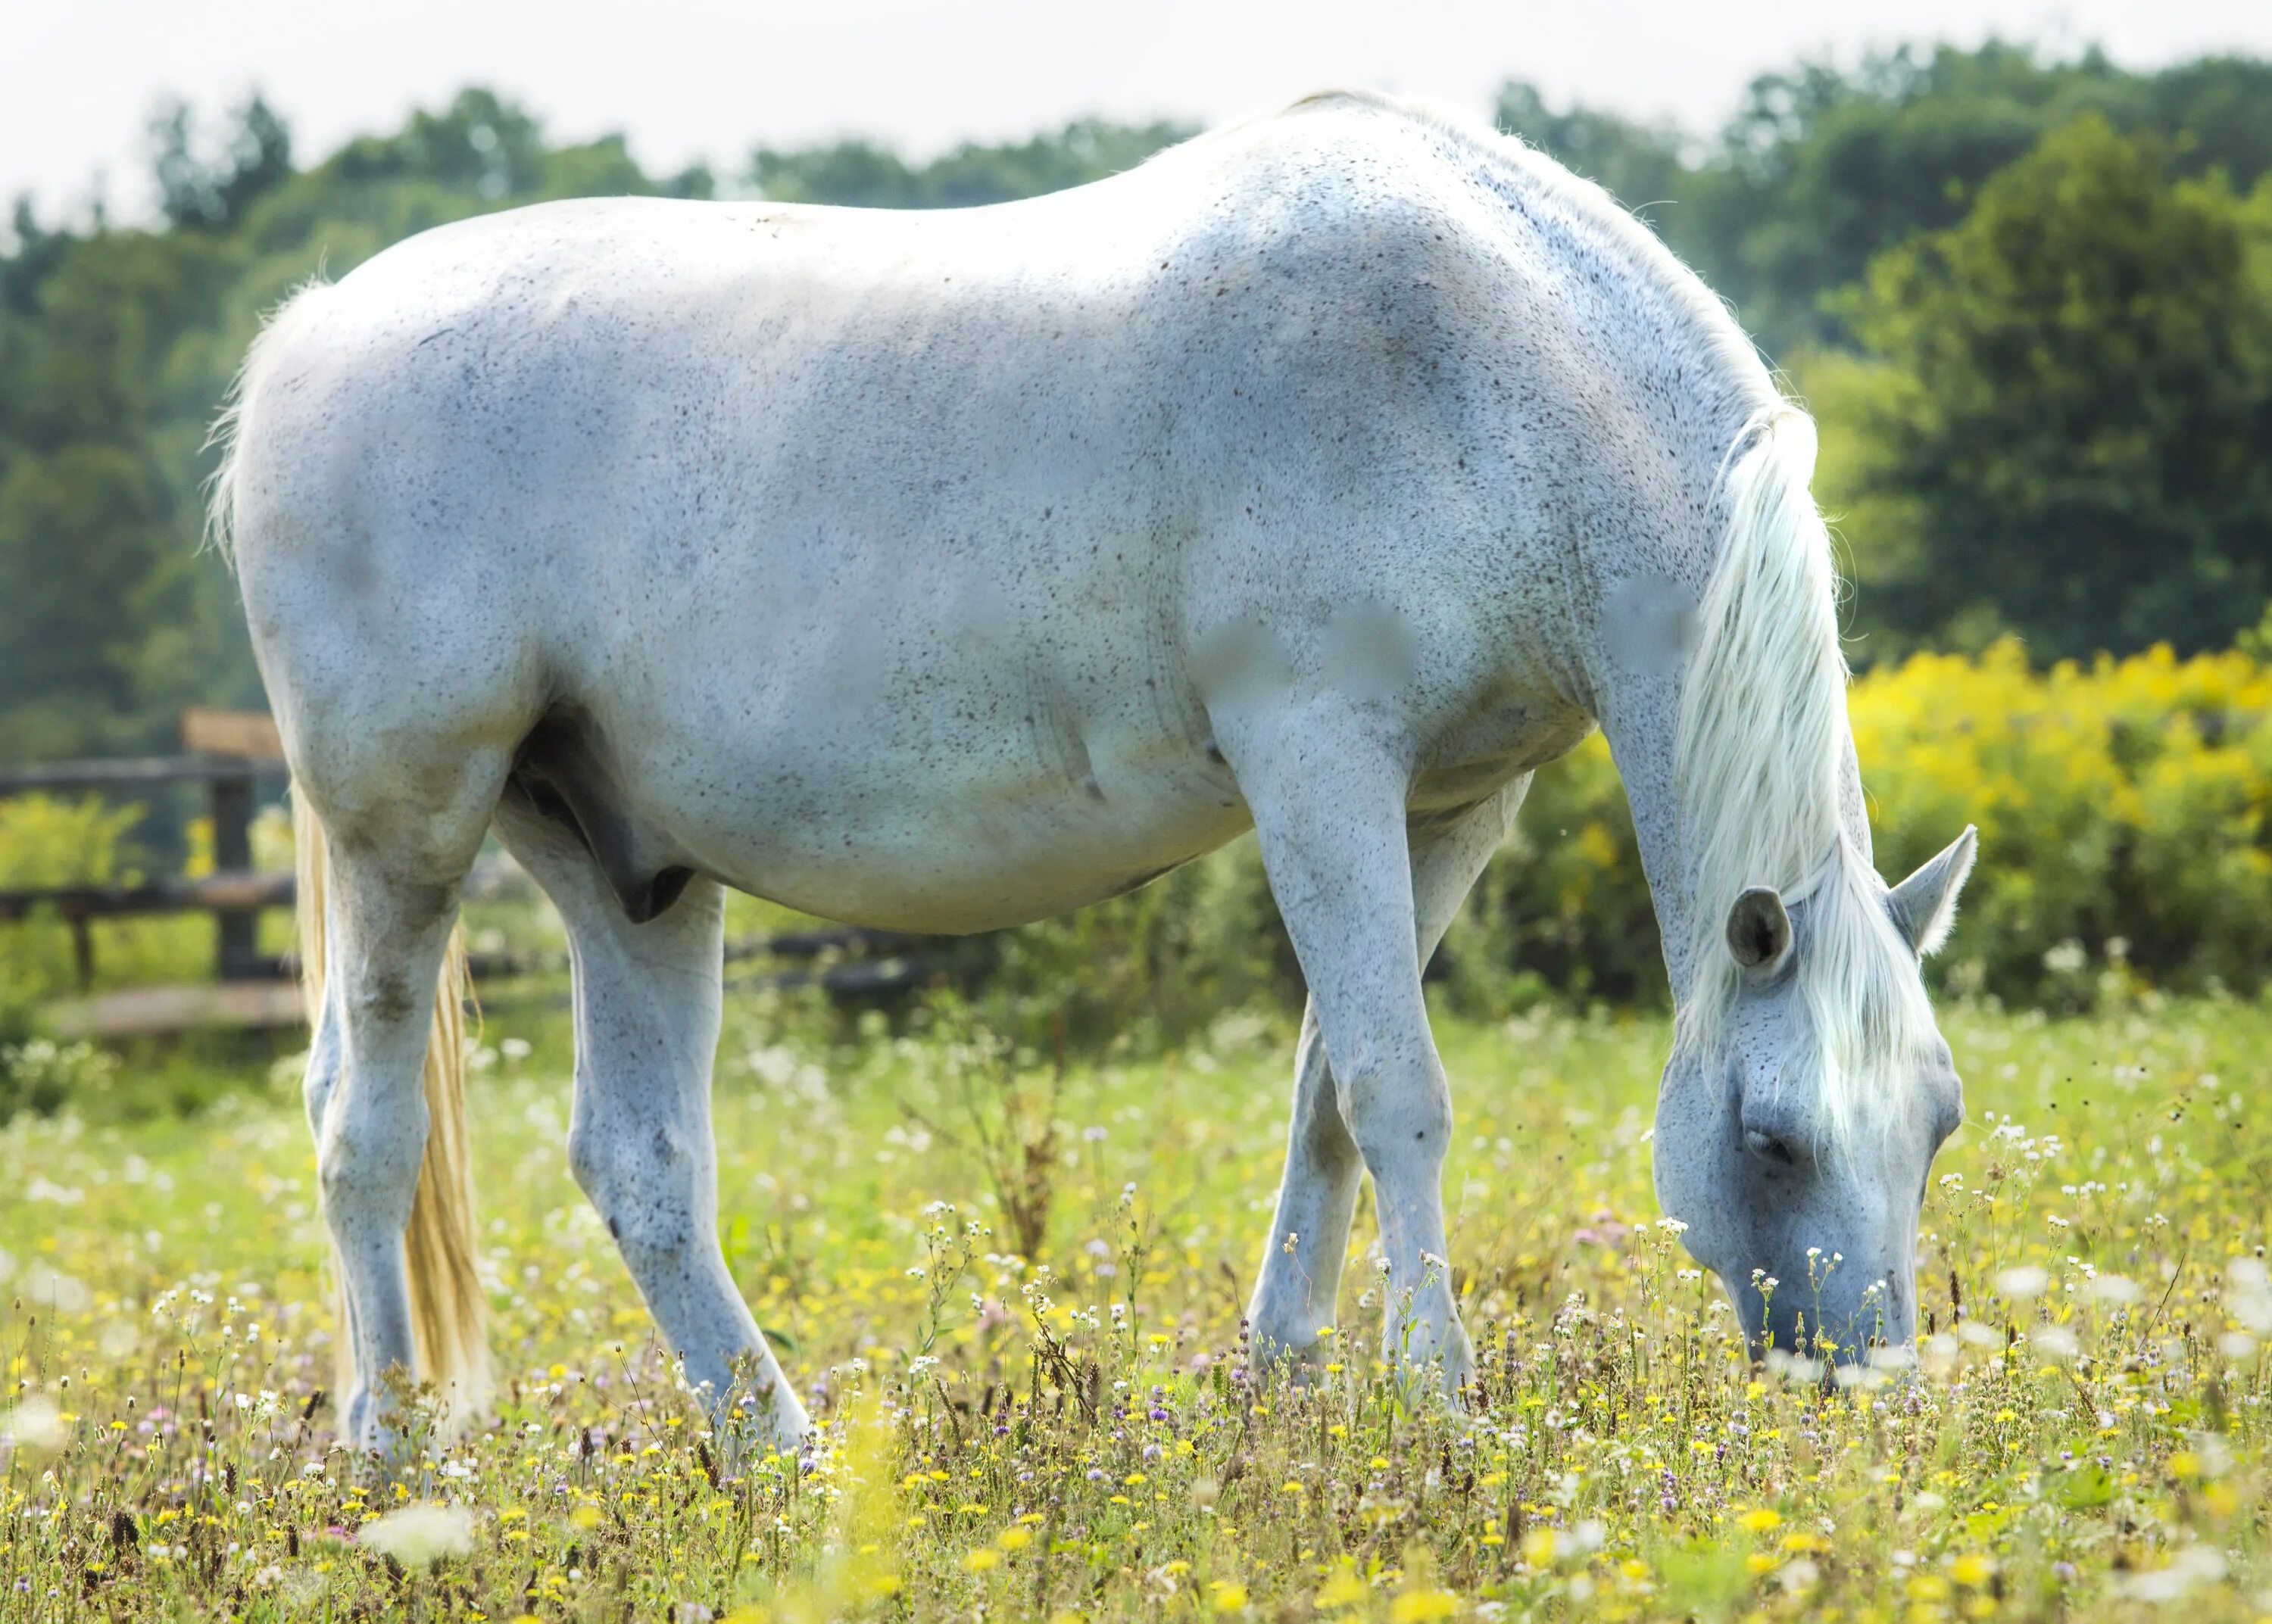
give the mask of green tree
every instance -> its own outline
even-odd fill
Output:
[[[706,195],[710,179],[701,169],[658,182],[641,173],[619,138],[555,146],[529,115],[487,91],[468,90],[438,112],[418,112],[394,135],[358,138],[310,170],[293,168],[289,131],[257,96],[208,146],[187,108],[163,108],[150,129],[162,223],[151,228],[49,229],[19,203],[0,269],[0,759],[165,748],[183,703],[258,704],[261,695],[233,584],[219,558],[198,551],[207,427],[263,312],[319,269],[335,277],[414,231],[488,210],[561,197],[646,192]]]
[[[1852,342],[1833,294],[1861,279],[1872,257],[1923,232],[1954,227],[1987,179],[2034,148],[2049,131],[2095,112],[2125,132],[2160,137],[2173,174],[2223,170],[2245,190],[2272,164],[2272,62],[2210,56],[2146,76],[2126,71],[2096,51],[2048,61],[2029,47],[1992,40],[1974,49],[1907,48],[1868,57],[1850,71],[1810,62],[1755,79],[1730,122],[1708,142],[1581,106],[1556,112],[1528,86],[1511,82],[1498,94],[1498,120],[1634,207],[1740,311],[1771,354],[1790,355],[1809,344]]]
[[[1187,127],[1163,122],[1133,127],[1094,119],[1077,121],[1055,132],[1011,145],[962,145],[926,165],[912,166],[893,150],[856,139],[796,152],[760,147],[752,159],[751,179],[767,197],[783,201],[895,208],[967,206],[1002,202],[1057,191],[1125,170],[1193,132]]]
[[[2272,578],[2272,182],[2243,200],[2219,173],[2172,181],[2162,143],[2125,136],[2093,115],[2059,130],[1985,184],[1961,222],[1879,256],[1864,285],[1837,304],[1876,364],[1846,373],[1839,410],[1853,414],[1857,443],[1829,499],[1857,498],[1870,615],[1911,632],[1974,644],[2004,626],[2020,631],[2039,658],[2133,649],[2164,639],[2186,651],[2224,644],[2257,618]]]
[[[1535,86],[1510,79],[1498,89],[1493,111],[1496,126],[1522,138],[1576,173],[1599,183],[1629,208],[1644,214],[1663,229],[1655,207],[1691,194],[1696,183],[1690,143],[1672,126],[1643,124],[1616,114],[1576,104],[1560,112],[1551,108]]]

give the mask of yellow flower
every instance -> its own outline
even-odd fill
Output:
[[[1781,1525],[1782,1520],[1777,1511],[1768,1508],[1756,1508],[1740,1514],[1736,1519],[1738,1526],[1750,1532],[1761,1533],[1771,1531]]]
[[[1361,1605],[1370,1598],[1370,1588],[1357,1574],[1353,1563],[1344,1560],[1317,1592],[1314,1604],[1320,1612]]]
[[[1453,1617],[1458,1608],[1458,1598],[1451,1592],[1431,1588],[1408,1591],[1395,1598],[1391,1608],[1392,1624],[1427,1624]]]
[[[1002,1553],[992,1548],[982,1547],[968,1552],[964,1560],[966,1569],[975,1574],[983,1574],[998,1564]]]
[[[1746,1558],[1747,1569],[1753,1575],[1762,1575],[1773,1570],[1776,1565],[1776,1559],[1772,1555],[1756,1552]]]
[[[1014,1552],[1021,1549],[1030,1544],[1032,1538],[1031,1531],[1028,1528],[1020,1526],[1007,1529],[998,1537],[997,1544],[1004,1552]]]
[[[1248,1605],[1249,1593],[1245,1586],[1236,1582],[1217,1580],[1212,1586],[1211,1605],[1215,1612],[1224,1613],[1237,1613]]]
[[[1969,1552],[1956,1558],[1950,1567],[1950,1576],[1958,1584],[1968,1587],[1978,1587],[1987,1583],[1992,1572],[1992,1566],[1982,1554]]]

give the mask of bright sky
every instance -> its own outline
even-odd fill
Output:
[[[2096,41],[2126,64],[2149,66],[2215,49],[2272,54],[2272,6],[2261,0],[1641,0],[1621,5],[1502,0],[1164,0],[1109,6],[1071,0],[762,0],[741,5],[674,0],[602,5],[592,0],[394,0],[355,7],[276,0],[11,0],[0,43],[0,198],[31,190],[49,213],[84,207],[101,175],[113,211],[134,216],[148,207],[145,123],[160,98],[176,94],[207,114],[260,89],[290,120],[303,162],[477,82],[519,98],[562,137],[624,130],[641,162],[658,171],[706,158],[724,175],[740,172],[751,148],[860,132],[926,155],[961,139],[1015,137],[1086,114],[1209,121],[1265,109],[1327,84],[1359,83],[1484,108],[1502,78],[1528,77],[1549,93],[1708,130],[1730,112],[1750,77],[1813,53],[1850,63],[1865,48],[1923,39],[2030,38],[2065,51]]]

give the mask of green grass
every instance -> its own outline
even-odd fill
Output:
[[[1920,1292],[1932,1324],[1921,1381],[1827,1397],[1744,1366],[1717,1292],[1655,1224],[1646,1142],[1662,1026],[1546,1016],[1441,1030],[1462,1114],[1446,1187],[1454,1254],[1488,1402],[1464,1422],[1408,1404],[1372,1358],[1379,1313],[1367,1258],[1351,1258],[1335,1371],[1318,1389],[1285,1391],[1244,1365],[1237,1328],[1276,1181],[1290,1043],[1282,1024],[1240,1017],[1185,1053],[1137,1064],[1004,1064],[957,1029],[820,1044],[821,1022],[746,1002],[731,1010],[717,1089],[723,1211],[730,1264],[828,1431],[811,1464],[760,1457],[724,1474],[599,1225],[564,1174],[565,1054],[558,1016],[493,1017],[472,1092],[501,1397],[492,1425],[392,1480],[331,1443],[326,1384],[332,1330],[310,1150],[288,1081],[271,1080],[188,1121],[20,1118],[0,1133],[1,1358],[0,1616],[596,1618],[1042,1618],[1863,1617],[2255,1616],[2261,1608],[2267,1451],[2258,1335],[2272,1332],[2261,1257],[2272,1143],[2254,1122],[2272,1012],[2238,1004],[2150,1005],[2085,1021],[1952,1012],[1971,1120],[1937,1166]],[[438,1507],[420,1527],[371,1520],[406,1505]],[[1015,1225],[1046,1237],[1019,1259]]]

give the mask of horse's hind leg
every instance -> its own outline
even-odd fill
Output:
[[[1304,1360],[1313,1353],[1319,1329],[1335,1319],[1339,1284],[1363,1167],[1358,1147],[1343,1119],[1314,1000],[1305,1010],[1298,1047],[1293,1109],[1284,1177],[1249,1317],[1255,1341],[1266,1359],[1284,1355]],[[1467,895],[1506,835],[1531,778],[1527,773],[1509,782],[1491,798],[1448,820],[1413,825],[1408,831],[1417,962],[1424,970]]]
[[[715,1151],[710,1114],[711,1072],[721,1023],[722,892],[716,882],[696,876],[656,918],[634,925],[581,841],[510,788],[496,818],[499,836],[556,903],[569,930],[574,965],[576,1061],[570,1151],[572,1171],[614,1238],[634,1282],[694,1384],[722,1423],[737,1409],[754,1411],[763,1434],[780,1448],[793,1449],[807,1430],[807,1416],[728,1273],[717,1234]]]
[[[338,795],[318,804],[328,860],[324,914],[327,972],[305,1085],[325,1214],[336,1248],[353,1382],[340,1409],[344,1435],[368,1448],[391,1442],[378,1389],[387,1371],[415,1369],[415,1336],[405,1247],[429,1129],[424,1075],[438,970],[456,915],[460,887],[477,852],[501,770],[475,761],[446,775],[449,787],[430,804],[387,800],[347,809]]]

